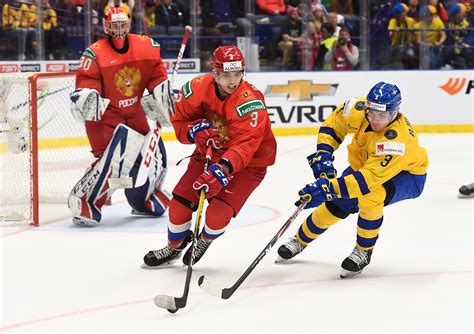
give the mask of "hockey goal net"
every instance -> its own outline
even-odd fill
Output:
[[[56,203],[67,207],[67,198],[70,191],[93,160],[85,132],[84,124],[73,119],[70,109],[69,95],[75,88],[75,73],[41,73],[32,75],[27,73],[0,74],[0,226],[14,224],[28,224],[39,225],[40,219],[39,212],[43,203]]]

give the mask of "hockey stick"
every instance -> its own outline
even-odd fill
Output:
[[[42,93],[38,96],[38,101],[40,101],[40,100],[58,93],[63,91],[69,89],[69,87],[64,87],[50,92]],[[10,111],[16,111],[20,109],[21,108],[28,106],[29,102],[30,101],[24,101],[26,102],[21,102],[10,108],[9,107]]]
[[[186,26],[177,58],[176,58],[172,74],[169,83],[168,99],[173,103],[174,99],[173,92],[173,87],[184,53],[190,33],[192,32],[192,26]],[[160,114],[157,115],[156,125],[157,129],[161,130],[162,126],[167,125],[171,125],[170,122],[171,119],[174,114],[174,106],[171,106],[172,111],[168,110],[168,116]],[[143,109],[154,109],[154,101],[155,99],[153,93],[148,92],[150,93],[142,97],[141,103],[147,106],[147,107]]]
[[[181,61],[183,57],[184,53],[190,33],[192,32],[192,27],[188,25],[185,27],[185,31],[183,37],[178,55],[175,64],[172,75],[170,81],[170,86],[172,90],[175,79],[176,75],[180,66]]]
[[[205,196],[205,191],[203,188],[200,192],[200,195],[198,207],[196,215],[196,220],[194,230],[194,237],[191,244],[191,260],[188,266],[183,295],[180,297],[174,297],[167,295],[159,295],[155,296],[154,301],[155,305],[161,308],[167,309],[170,313],[174,313],[178,311],[178,309],[185,307],[187,302],[189,291],[190,283],[192,275],[192,267],[194,262],[195,248],[196,241],[200,228],[201,221],[204,204]],[[212,146],[207,146],[206,159],[204,171],[207,171],[211,160]]]
[[[201,276],[198,281],[199,286],[209,293],[222,299],[229,299],[260,262],[264,256],[266,256],[277,241],[287,229],[290,225],[300,213],[308,202],[310,198],[305,198],[303,201],[288,219],[262,251],[252,263],[246,270],[232,286],[228,288],[221,288],[216,285],[211,279],[204,275]]]

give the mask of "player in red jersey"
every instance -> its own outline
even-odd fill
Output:
[[[150,130],[147,119],[159,121],[162,126],[170,124],[170,115],[174,114],[172,97],[166,71],[161,59],[159,44],[146,36],[130,34],[130,17],[119,8],[113,8],[107,12],[103,22],[104,31],[108,37],[96,42],[89,46],[82,55],[76,77],[76,89],[71,95],[73,113],[76,118],[85,122],[86,132],[96,160],[72,191],[69,197],[69,206],[74,216],[73,223],[84,226],[96,226],[101,218],[101,208],[111,196],[114,188],[124,188],[127,199],[132,208],[132,213],[161,216],[169,205],[170,195],[161,189],[166,169],[166,153],[158,130]],[[148,97],[148,103],[144,104],[142,98],[145,89],[152,93]]]
[[[245,69],[245,60],[240,50],[234,46],[220,46],[214,52],[211,60],[213,69],[212,73],[201,75],[186,83],[179,94],[175,106],[176,112],[172,121],[178,140],[184,144],[195,144],[196,148],[186,171],[174,189],[169,211],[168,246],[160,250],[148,252],[144,258],[144,268],[153,268],[176,261],[193,236],[190,230],[192,213],[197,209],[200,189],[204,189],[209,203],[205,215],[205,226],[196,241],[195,262],[199,261],[213,240],[224,233],[232,217],[237,215],[251,194],[264,178],[267,168],[275,162],[276,150],[276,142],[272,132],[263,94],[244,79]],[[212,145],[213,151],[211,165],[208,172],[203,172],[205,161],[205,153],[208,145]],[[190,248],[182,259],[185,264],[190,265]]]

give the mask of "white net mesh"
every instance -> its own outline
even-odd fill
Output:
[[[32,129],[31,128],[28,74],[0,75],[0,226],[2,221],[32,221],[32,205],[31,194],[32,184],[35,177],[31,170],[32,154],[38,154],[38,179],[39,203],[67,203],[68,193],[83,174],[86,168],[93,160],[85,133],[85,129],[83,124],[73,119],[70,110],[70,104],[69,95],[74,89],[75,78],[73,74],[57,77],[39,77],[37,87],[37,116],[38,151],[30,153]]]

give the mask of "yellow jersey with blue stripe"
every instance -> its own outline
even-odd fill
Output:
[[[338,148],[348,133],[354,133],[352,141],[348,146],[348,158],[350,166],[355,172],[344,177],[330,180],[337,194],[343,198],[359,198],[374,190],[401,172],[406,171],[412,174],[419,175],[425,174],[428,166],[428,157],[425,149],[419,145],[417,136],[407,118],[399,112],[395,120],[388,125],[383,131],[374,132],[365,116],[364,106],[366,101],[365,97],[350,99],[336,109],[320,127],[317,144],[317,149],[331,153]]]

